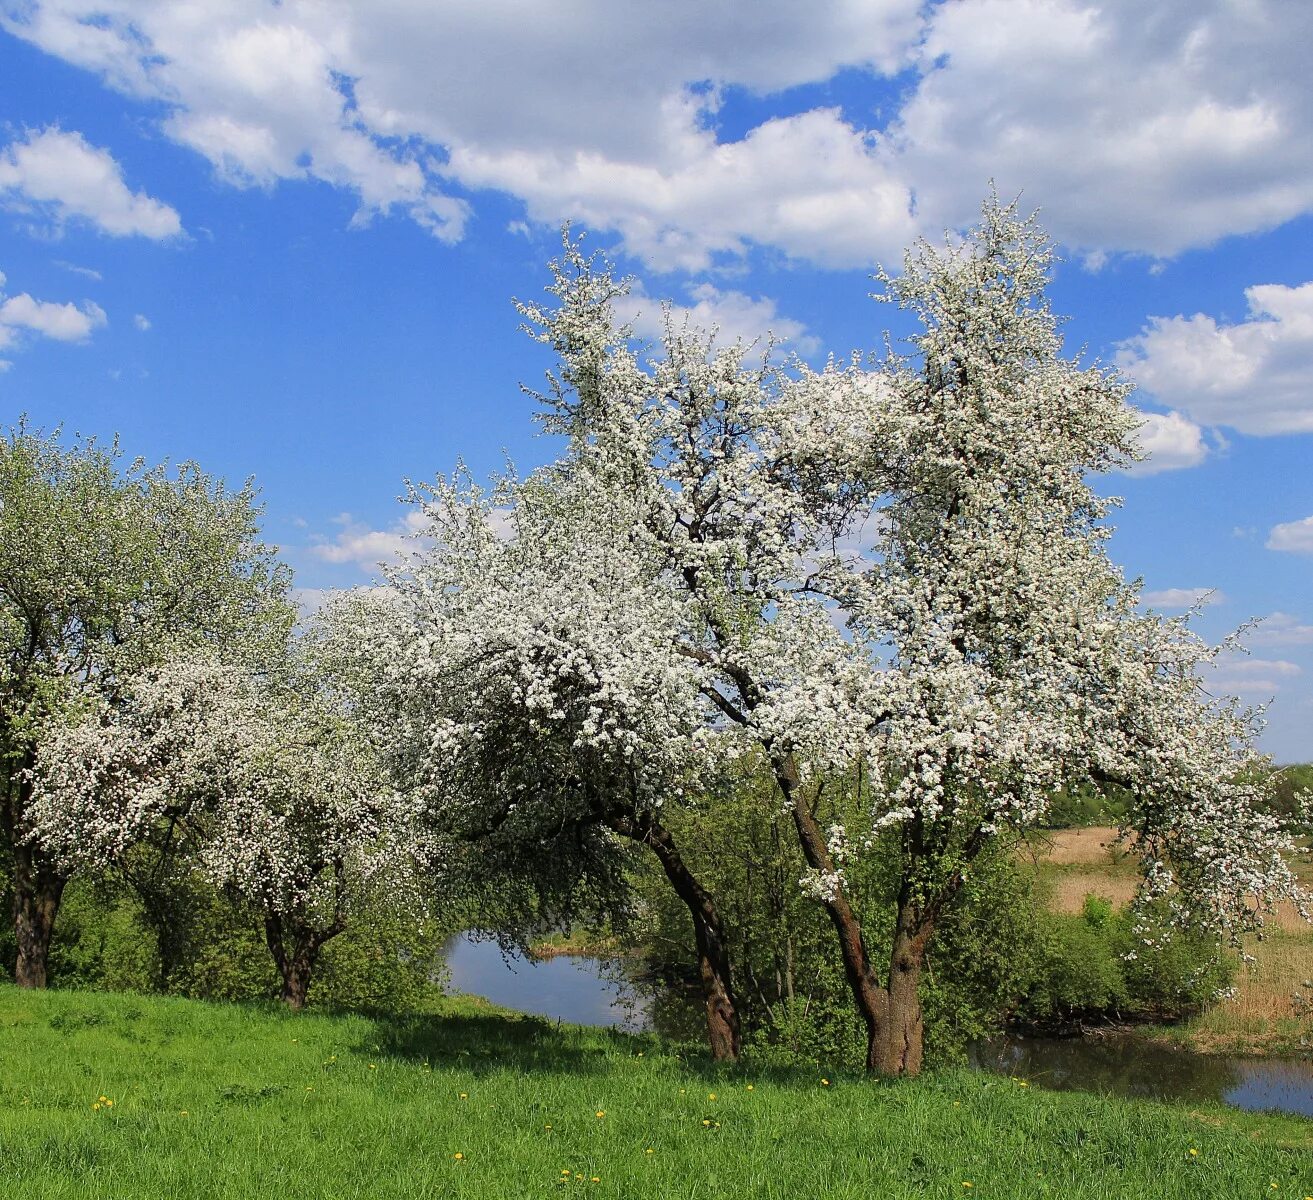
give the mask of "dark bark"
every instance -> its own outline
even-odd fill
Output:
[[[841,887],[836,887],[823,902],[838,939],[846,976],[856,1006],[867,1030],[866,1068],[873,1072],[881,1070],[882,1046],[888,1025],[889,994],[882,988],[866,947],[860,921]],[[774,763],[776,779],[788,802],[804,857],[810,867],[824,874],[833,874],[834,866],[820,824],[806,802],[796,767],[791,758],[787,757]]]
[[[265,920],[266,941],[282,979],[280,999],[296,1011],[305,1007],[318,958],[323,945],[344,928],[342,921],[336,921],[325,929],[311,928],[291,918],[276,914],[268,914]]]
[[[68,877],[53,868],[39,851],[30,845],[20,844],[13,847],[12,855],[13,869],[11,882],[13,894],[12,912],[17,946],[15,984],[25,988],[45,988],[48,982],[49,955],[55,921]]]
[[[700,981],[704,998],[709,1044],[713,1059],[717,1061],[736,1061],[741,1051],[741,1028],[732,982],[730,955],[721,920],[713,899],[685,863],[670,832],[648,814],[640,817],[612,816],[607,821],[610,828],[649,847],[657,856],[675,892],[688,908],[694,927]]]
[[[911,900],[905,890],[900,896],[890,963],[889,983],[887,989],[887,1017],[880,1041],[875,1069],[886,1075],[917,1075],[921,1071],[924,1043],[924,1029],[919,987],[927,947],[933,934],[934,924],[932,918]]]

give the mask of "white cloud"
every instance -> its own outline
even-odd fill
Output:
[[[1166,414],[1142,412],[1143,421],[1137,434],[1138,446],[1148,457],[1128,469],[1128,474],[1145,475],[1196,466],[1205,460],[1209,452],[1200,427],[1178,412],[1173,411]]]
[[[1313,5],[1221,0],[1070,0],[960,0],[933,8],[918,63],[922,75],[891,131],[899,175],[916,188],[918,211],[936,225],[960,222],[977,200],[984,179],[993,178],[1004,196],[1024,191],[1027,201],[1044,207],[1054,234],[1083,251],[1123,250],[1167,257],[1231,234],[1269,229],[1313,208],[1313,85],[1304,51],[1313,35]]]
[[[1145,605],[1161,610],[1184,610],[1198,605],[1211,606],[1227,603],[1227,597],[1220,590],[1206,587],[1196,588],[1173,588],[1144,592],[1140,598]]]
[[[1282,646],[1313,645],[1313,624],[1302,623],[1296,616],[1278,611],[1262,619],[1257,626],[1246,637],[1247,643],[1251,645]]]
[[[780,314],[775,301],[767,297],[752,297],[737,290],[722,290],[709,283],[700,283],[687,289],[690,305],[668,303],[669,318],[676,330],[686,323],[705,330],[718,329],[717,344],[728,345],[740,340],[746,343],[763,342],[768,333],[785,344],[785,348],[807,356],[819,348],[819,341],[807,332],[803,323]],[[630,294],[614,303],[618,317],[630,325],[638,336],[647,339],[658,339],[664,334],[666,318],[662,302],[651,297],[637,285]]]
[[[27,330],[55,340],[69,342],[86,340],[95,329],[107,324],[107,317],[103,309],[90,300],[80,307],[72,303],[59,303],[36,300],[25,292],[15,296],[0,299],[0,346],[11,344],[15,339],[15,330]]]
[[[395,563],[419,549],[420,543],[416,536],[427,523],[422,511],[412,510],[388,530],[372,530],[367,525],[353,519],[349,513],[340,514],[334,521],[342,528],[335,538],[330,541],[322,539],[310,547],[311,553],[325,562],[336,564],[352,563],[364,570],[373,570],[383,563]]]
[[[152,326],[151,321],[144,315],[139,313],[134,315],[133,322],[136,328],[142,332],[146,332],[150,330]]]
[[[1278,524],[1271,529],[1265,547],[1274,550],[1313,554],[1313,515],[1299,520]]]
[[[102,273],[94,269],[61,260],[56,260],[55,265],[65,270],[100,283],[103,279]]]
[[[1231,0],[1156,0],[1151,20],[1138,0],[953,0],[850,0],[819,6],[772,0],[635,6],[580,0],[568,12],[506,0],[378,0],[368,5],[292,0],[194,0],[186,5],[130,0],[0,0],[3,27],[64,59],[100,73],[113,87],[164,106],[166,134],[206,156],[222,177],[241,186],[309,178],[350,190],[359,198],[359,220],[397,209],[450,241],[460,237],[470,209],[460,190],[491,188],[519,197],[531,219],[554,223],[566,215],[619,234],[628,249],[663,267],[697,268],[758,243],[820,263],[855,267],[895,257],[911,232],[969,221],[987,179],[1048,209],[1054,232],[1094,263],[1121,249],[1163,256],[1231,234],[1266,229],[1313,209],[1313,92],[1303,48],[1313,39],[1313,5]],[[723,142],[717,131],[722,98],[734,87],[760,97],[831,79],[844,68],[908,81],[893,111],[788,108]]]
[[[1120,344],[1117,363],[1160,402],[1183,411],[1195,420],[1210,425],[1225,425],[1253,435],[1313,431],[1313,282],[1299,286],[1259,285],[1246,289],[1250,319],[1234,324],[1220,324],[1208,315],[1153,317],[1139,335]]]
[[[35,213],[59,225],[71,219],[85,219],[112,236],[138,235],[157,240],[177,236],[182,230],[179,214],[171,207],[141,192],[133,193],[125,183],[121,167],[107,151],[89,145],[80,133],[51,128],[38,132],[32,130],[0,152],[0,197],[11,207]]]
[[[1251,699],[1264,699],[1272,697],[1292,680],[1302,675],[1301,666],[1285,660],[1262,660],[1236,653],[1224,656],[1217,661],[1206,684],[1214,694],[1232,694]]]

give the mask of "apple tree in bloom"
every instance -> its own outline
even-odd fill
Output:
[[[13,914],[17,944],[16,981],[22,986],[45,986],[50,940],[68,872],[32,834],[32,790],[48,738],[70,720],[120,704],[127,681],[190,645],[259,655],[284,639],[294,614],[285,597],[291,577],[259,539],[259,511],[251,485],[232,491],[190,463],[171,469],[124,462],[119,446],[43,435],[21,424],[0,436],[0,838],[12,868]]]
[[[304,1006],[321,947],[345,929],[353,908],[372,889],[401,887],[411,876],[410,855],[417,850],[406,800],[389,788],[377,756],[346,706],[314,670],[311,656],[299,650],[278,673],[207,656],[174,659],[130,678],[115,702],[90,709],[51,736],[36,774],[31,820],[35,836],[55,861],[103,868],[113,865],[146,839],[173,836],[202,875],[231,898],[258,913],[283,984],[282,997],[293,1009]]]
[[[993,200],[965,242],[914,248],[898,277],[882,275],[886,296],[920,321],[910,356],[810,370],[671,324],[655,355],[643,362],[611,308],[624,285],[568,241],[546,304],[521,306],[531,329],[560,359],[544,402],[547,428],[570,439],[567,455],[537,486],[570,489],[570,511],[597,514],[572,519],[557,559],[575,594],[596,593],[560,638],[576,638],[583,621],[618,622],[598,605],[663,625],[641,658],[620,638],[609,644],[606,680],[581,674],[580,704],[666,662],[661,705],[646,720],[668,723],[668,741],[713,763],[752,748],[768,763],[810,869],[802,884],[828,911],[849,982],[868,1031],[867,1067],[890,1074],[919,1071],[923,1044],[919,988],[926,952],[976,858],[1039,824],[1057,787],[1088,781],[1123,786],[1134,800],[1128,822],[1147,868],[1143,900],[1162,900],[1176,919],[1238,937],[1278,898],[1302,899],[1285,859],[1292,846],[1276,822],[1263,815],[1255,716],[1204,691],[1200,676],[1215,653],[1182,623],[1147,614],[1106,551],[1110,507],[1090,479],[1134,460],[1137,419],[1115,374],[1066,358],[1044,294],[1054,253],[1035,223]],[[877,846],[895,845],[901,869],[893,940],[874,954],[845,886],[845,866]],[[821,828],[812,804],[818,785],[845,772],[875,781],[866,829]],[[587,545],[601,525],[642,573],[603,575]],[[550,569],[530,596],[514,587],[499,619],[509,625],[550,590]],[[551,689],[524,688],[522,702],[552,715]]]
[[[582,911],[614,910],[623,896],[621,848],[628,840],[654,852],[693,920],[711,1049],[717,1058],[734,1058],[739,1051],[739,1028],[720,918],[711,897],[689,870],[662,816],[667,806],[692,802],[718,773],[718,751],[699,684],[703,664],[681,652],[684,597],[665,586],[650,546],[634,538],[635,505],[623,489],[599,489],[589,475],[561,466],[521,480],[507,478],[486,494],[461,474],[417,492],[431,547],[391,574],[387,590],[355,596],[344,605],[341,627],[370,681],[365,707],[387,750],[393,776],[446,839],[475,850],[484,873],[507,883],[532,881],[534,919],[559,923]]]

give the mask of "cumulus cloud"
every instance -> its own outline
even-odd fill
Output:
[[[135,0],[0,0],[3,27],[54,55],[100,74],[112,87],[162,106],[166,135],[206,156],[223,179],[244,186],[312,178],[355,193],[361,222],[381,212],[403,211],[447,241],[461,237],[475,189],[495,189],[519,198],[529,219],[554,223],[567,215],[618,234],[627,249],[664,268],[700,269],[759,244],[824,265],[858,266],[896,257],[911,233],[970,221],[986,179],[1049,210],[1054,233],[1094,262],[1117,250],[1165,256],[1232,234],[1267,229],[1313,208],[1313,93],[1303,49],[1313,38],[1313,5],[1219,0],[989,0],[846,0],[821,7],[771,0],[629,6],[578,0],[566,20],[557,9],[502,0],[378,0],[368,5],[256,0],[198,0],[184,5]],[[793,88],[827,82],[843,70],[897,93],[892,103],[799,109]],[[782,97],[776,114],[723,136],[722,103],[732,94]]]
[[[1199,605],[1210,606],[1226,603],[1227,598],[1221,590],[1204,587],[1196,588],[1173,588],[1144,592],[1140,598],[1148,606],[1161,610],[1185,610]]]
[[[1299,520],[1278,524],[1271,529],[1265,547],[1274,550],[1313,554],[1313,515]]]
[[[961,0],[933,8],[917,64],[922,76],[891,130],[901,175],[916,185],[919,211],[949,225],[974,202],[982,178],[995,178],[1003,195],[1021,192],[1048,211],[1054,234],[1078,249],[1172,255],[1230,234],[1269,229],[1313,206],[1313,161],[1304,150],[1313,127],[1313,95],[1303,49],[1313,32],[1313,7],[1218,0],[1022,0]]]
[[[348,513],[340,514],[334,521],[342,528],[333,540],[321,539],[310,547],[312,554],[323,561],[335,564],[354,564],[364,570],[372,570],[384,563],[395,563],[418,549],[417,535],[427,523],[419,510],[412,510],[387,530],[375,530],[356,520]]]
[[[615,303],[617,316],[630,325],[638,336],[647,339],[658,339],[665,333],[667,312],[675,330],[687,323],[693,327],[718,330],[717,344],[764,342],[768,334],[787,348],[803,355],[814,354],[819,347],[818,339],[807,333],[803,323],[780,314],[775,301],[767,297],[753,297],[736,290],[722,290],[709,283],[701,283],[687,288],[689,304],[664,303],[649,296],[640,286]]]
[[[92,300],[84,301],[82,305],[38,300],[26,292],[6,297],[3,292],[7,277],[0,271],[0,349],[18,346],[24,335],[33,335],[63,342],[78,342],[86,340],[97,329],[107,324],[107,316],[104,310]]]
[[[152,326],[151,321],[144,315],[139,313],[134,315],[133,320],[134,325],[140,332],[146,332],[150,330]]]
[[[1147,458],[1127,469],[1129,474],[1146,475],[1196,466],[1207,458],[1209,450],[1200,427],[1178,412],[1173,411],[1166,414],[1142,412],[1143,421],[1137,433],[1137,443]]]
[[[1250,318],[1237,324],[1221,324],[1201,312],[1191,316],[1152,317],[1140,334],[1120,344],[1117,361],[1121,368],[1156,399],[1207,425],[1225,425],[1246,433],[1263,435],[1313,431],[1313,284],[1297,286],[1259,285],[1245,289]]]
[[[179,215],[172,207],[141,192],[133,192],[125,182],[122,169],[108,151],[91,146],[80,133],[51,128],[40,131],[29,130],[23,139],[13,142],[0,153],[0,196],[7,206],[38,215],[57,227],[72,219],[88,220],[103,232],[113,236],[142,236],[156,240],[177,236],[182,230]]]

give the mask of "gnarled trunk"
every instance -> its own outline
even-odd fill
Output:
[[[266,941],[283,980],[279,998],[295,1011],[305,1007],[319,953],[325,943],[342,930],[342,922],[336,922],[324,930],[314,929],[281,914],[269,914],[265,920]]]
[[[48,982],[49,955],[54,924],[67,878],[44,861],[41,853],[29,845],[21,844],[13,847],[13,916],[17,947],[15,983],[23,988],[45,988]]]
[[[674,890],[687,907],[693,922],[699,974],[704,999],[709,1045],[715,1061],[736,1061],[741,1051],[741,1029],[732,983],[730,957],[722,923],[713,899],[692,873],[684,861],[670,832],[650,815],[637,818],[614,816],[608,818],[608,824],[615,831],[647,845],[657,856]]]
[[[924,1029],[919,987],[926,951],[933,932],[933,920],[904,894],[900,896],[890,963],[885,1024],[881,1032],[875,1069],[886,1075],[918,1075],[921,1069],[924,1045]]]

